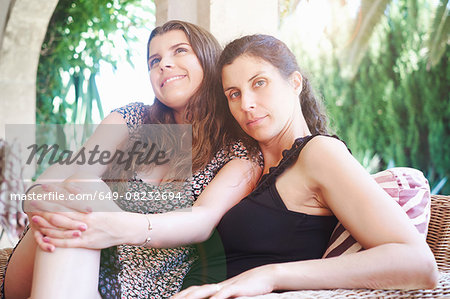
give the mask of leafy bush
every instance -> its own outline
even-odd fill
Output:
[[[334,128],[340,137],[345,140],[358,160],[362,162],[365,157],[379,156],[379,170],[386,168],[390,161],[395,161],[396,166],[408,166],[422,170],[428,178],[432,188],[450,176],[450,156],[447,152],[450,147],[450,120],[449,81],[450,68],[449,64],[448,27],[444,37],[442,56],[434,63],[430,63],[430,57],[434,52],[430,50],[429,45],[435,31],[433,19],[437,19],[443,9],[447,17],[443,22],[448,25],[448,9],[445,4],[449,1],[442,1],[436,10],[426,0],[397,0],[388,4],[369,42],[368,49],[365,53],[354,76],[346,76],[341,58],[345,53],[334,48],[323,51],[319,58],[311,59],[306,55],[302,55],[305,51],[300,43],[294,45],[297,55],[304,66],[315,75],[312,81],[323,96]],[[450,184],[445,184],[439,193],[450,194]]]

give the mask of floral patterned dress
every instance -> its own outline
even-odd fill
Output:
[[[197,257],[196,247],[191,246],[163,249],[149,248],[126,245],[120,245],[102,250],[99,283],[99,291],[102,298],[168,298],[180,290],[184,277]],[[236,158],[248,159],[248,152],[241,142],[237,142],[216,153],[213,159],[202,169],[198,171],[184,184],[188,188],[184,190],[183,196],[177,199],[150,201],[117,200],[117,204],[124,210],[132,212],[149,214],[165,212],[180,208],[192,206],[196,199],[221,168],[229,161]],[[141,103],[133,103],[124,107],[114,110],[122,115],[130,129],[143,123],[144,114],[148,106]],[[156,187],[137,179],[128,182],[127,192],[164,192],[165,188],[171,188],[168,184],[161,187]]]

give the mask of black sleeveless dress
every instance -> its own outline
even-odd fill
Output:
[[[269,173],[263,176],[260,183],[254,191],[226,213],[218,225],[217,230],[209,240],[197,246],[201,257],[194,264],[192,268],[185,278],[183,288],[193,285],[209,283],[216,283],[239,274],[245,271],[262,265],[322,258],[332,232],[337,223],[336,216],[320,216],[301,213],[288,210],[280,196],[275,184],[276,178],[296,161],[301,151],[308,142],[317,135],[313,135],[297,139],[289,150],[283,151],[283,158],[277,166],[270,168]]]

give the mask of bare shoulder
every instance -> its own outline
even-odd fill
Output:
[[[319,135],[311,139],[305,146],[299,156],[297,163],[305,164],[305,166],[310,166],[312,164],[317,166],[321,164],[326,165],[330,162],[337,159],[343,159],[347,158],[352,157],[349,151],[344,142],[336,138],[328,136],[323,136]]]
[[[247,181],[251,183],[251,185],[255,185],[257,180],[260,176],[262,172],[262,168],[257,161],[241,158],[237,158],[239,159],[234,159],[229,161],[219,170],[218,175],[228,174],[231,178],[237,182],[242,182],[242,180]]]
[[[101,123],[102,124],[111,124],[126,125],[126,121],[125,120],[121,114],[117,112],[112,112],[104,118]]]
[[[214,209],[212,210],[225,212],[240,200],[250,193],[254,188],[261,174],[262,169],[258,164],[247,159],[233,159],[223,166],[201,194],[194,205],[199,206],[210,207]]]
[[[365,171],[357,160],[353,157],[345,144],[337,138],[326,136],[316,136],[305,145],[300,154],[295,166],[298,170],[302,172],[305,178],[309,180],[312,184],[314,186],[321,189],[330,182],[336,182],[338,177],[348,177],[348,174],[355,174],[362,175]]]

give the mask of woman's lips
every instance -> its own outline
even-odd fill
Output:
[[[254,126],[260,124],[263,120],[264,118],[265,120],[266,116],[264,116],[260,117],[254,118],[248,121],[247,124],[249,126]]]
[[[187,75],[179,75],[175,76],[169,77],[163,80],[163,82],[162,82],[160,87],[163,87],[166,83],[170,83],[170,82],[184,78]]]

